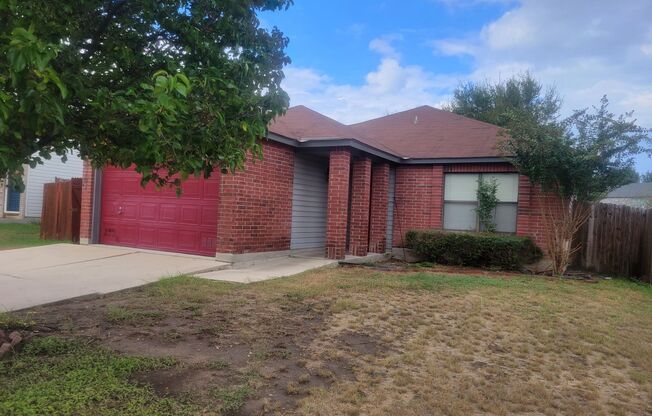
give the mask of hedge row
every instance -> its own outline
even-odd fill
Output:
[[[525,237],[507,236],[484,233],[457,233],[438,231],[409,231],[406,236],[406,245],[428,260],[440,264],[495,268],[510,270],[520,270],[522,266],[536,262],[542,258],[542,252],[530,238]]]

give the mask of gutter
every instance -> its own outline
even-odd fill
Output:
[[[353,138],[313,138],[293,139],[270,132],[268,132],[265,138],[296,148],[320,148],[347,147],[358,150],[397,164],[413,165],[428,164],[448,164],[471,163],[506,163],[508,158],[498,157],[444,158],[413,158],[397,156],[388,152],[384,151]]]

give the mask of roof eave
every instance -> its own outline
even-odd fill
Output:
[[[353,138],[324,137],[320,138],[307,138],[295,139],[280,135],[272,132],[268,132],[266,137],[271,140],[297,148],[318,148],[341,147],[348,147],[365,152],[385,160],[398,164],[416,165],[423,164],[445,164],[468,163],[491,163],[508,162],[510,158],[497,156],[477,157],[441,158],[417,158],[401,157],[379,149]]]

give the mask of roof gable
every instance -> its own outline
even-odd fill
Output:
[[[427,106],[423,106],[363,122],[350,125],[343,124],[304,106],[298,106],[289,108],[285,115],[277,118],[269,127],[269,132],[300,141],[327,139],[354,139],[365,144],[390,153],[398,157],[412,159],[501,157],[501,153],[497,148],[497,144],[500,139],[500,127]]]

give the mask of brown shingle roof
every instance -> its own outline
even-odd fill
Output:
[[[354,132],[347,126],[304,106],[300,105],[288,109],[285,115],[277,118],[269,125],[268,130],[273,133],[297,140],[303,139],[336,138],[345,138],[349,139],[354,137]]]
[[[495,147],[498,139],[499,127],[428,106],[422,106],[413,109],[352,125],[352,129],[369,140],[393,149],[400,156],[412,158],[429,158],[484,157],[501,156]]]
[[[285,116],[279,118],[269,126],[269,131],[295,140],[329,138],[356,139],[366,144],[401,157],[414,158],[457,158],[498,157],[502,155],[495,146],[500,138],[500,127],[427,106],[423,106],[398,113],[347,126],[303,106],[289,108]]]

